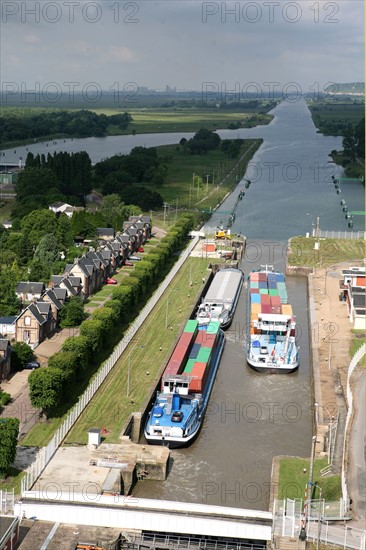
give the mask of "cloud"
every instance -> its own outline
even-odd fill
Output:
[[[110,55],[112,59],[126,63],[132,63],[138,60],[139,56],[137,53],[127,47],[123,46],[112,46],[109,50],[107,56]]]

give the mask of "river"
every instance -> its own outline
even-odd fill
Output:
[[[266,375],[250,370],[245,361],[245,329],[246,294],[243,290],[231,328],[227,331],[226,345],[200,436],[188,449],[172,450],[170,472],[165,482],[139,481],[134,490],[134,496],[261,509],[268,509],[272,457],[280,454],[309,457],[311,442],[311,400],[308,309],[306,279],[288,277],[287,282],[289,300],[296,315],[301,363],[299,370],[291,375]],[[231,131],[219,130],[221,138],[263,138],[264,142],[251,162],[246,175],[252,182],[243,199],[238,205],[233,231],[246,235],[248,239],[246,256],[241,266],[245,275],[262,264],[270,263],[280,270],[285,270],[286,244],[290,236],[310,232],[319,216],[321,229],[344,230],[348,227],[339,201],[344,198],[350,210],[364,210],[364,186],[350,183],[342,185],[342,195],[337,195],[330,177],[341,174],[328,155],[332,149],[341,149],[342,138],[324,136],[317,133],[305,101],[283,102],[273,110],[274,120],[267,126]],[[178,142],[183,137],[191,137],[189,133],[176,133],[65,140],[54,144],[35,144],[4,152],[3,162],[18,162],[20,155],[24,160],[28,151],[46,153],[55,150],[75,151],[86,150],[94,162],[117,153],[128,153],[133,146],[141,145],[146,147]],[[232,210],[241,185],[221,206],[221,210]],[[208,223],[215,226],[225,217],[219,211]],[[355,218],[354,229],[363,229],[363,217]],[[298,489],[298,496],[302,497],[307,478]]]
[[[331,179],[332,175],[339,177],[342,173],[342,168],[334,164],[329,156],[330,150],[342,148],[342,137],[322,136],[317,132],[305,101],[301,99],[295,102],[284,101],[271,111],[275,118],[269,125],[246,129],[217,131],[221,138],[262,138],[264,142],[250,163],[246,176],[252,183],[237,211],[233,231],[258,239],[286,239],[291,236],[311,232],[319,216],[320,229],[347,231],[348,227],[340,202],[344,198],[350,212],[364,210],[364,186],[360,183],[345,183],[341,185],[342,195],[337,194]],[[145,134],[99,138],[69,139],[38,143],[2,151],[2,162],[18,163],[20,158],[25,161],[28,152],[44,154],[60,151],[74,152],[86,150],[94,163],[116,154],[127,154],[134,146],[154,146],[178,143],[182,137],[191,138],[193,133]],[[355,216],[353,229],[364,231],[364,216]],[[238,190],[221,206],[221,210],[231,210]],[[212,217],[210,224],[217,225],[221,220],[225,223],[227,215],[219,213]]]

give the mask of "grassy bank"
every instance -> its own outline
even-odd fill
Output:
[[[355,102],[340,102],[332,100],[326,100],[324,101],[316,101],[308,102],[308,106],[310,110],[313,121],[319,132],[325,135],[344,135],[344,131],[351,125],[353,126],[359,123],[364,116],[364,103],[359,101]]]
[[[314,250],[316,238],[296,237],[291,240],[291,252],[288,257],[288,264],[294,266],[321,267],[326,267],[340,262],[344,262],[350,260],[363,260],[365,249],[364,241],[360,239],[319,239],[320,245],[319,250]]]
[[[204,155],[195,155],[187,154],[182,146],[175,145],[161,146],[157,148],[159,156],[167,166],[166,184],[156,189],[163,197],[165,202],[169,203],[174,211],[176,205],[187,208],[208,210],[215,207],[222,201],[226,194],[232,190],[244,174],[248,163],[261,145],[262,140],[245,140],[242,145],[239,157],[235,159],[230,159],[219,149],[211,151]],[[201,185],[193,181],[194,175],[203,179]]]
[[[310,459],[292,458],[280,458],[278,497],[279,499],[288,498],[292,499],[297,498],[304,498],[304,491],[309,479]],[[325,478],[320,475],[320,470],[327,466],[327,458],[323,458],[314,460],[313,475],[313,483],[322,488],[322,498],[329,500],[338,500],[341,496],[341,480],[339,475],[330,476]],[[312,497],[314,499],[319,499],[319,489],[314,486]]]
[[[201,289],[203,275],[206,271],[208,263],[205,259],[190,258],[183,266],[174,280],[169,291],[169,304],[166,299],[162,298],[136,336],[135,340],[121,357],[103,385],[67,437],[66,442],[71,443],[87,443],[87,429],[97,426],[104,427],[109,431],[106,442],[117,442],[122,427],[131,412],[138,410],[146,398],[148,391],[157,379],[159,371],[196,300]],[[67,410],[63,415],[57,416],[36,425],[22,441],[22,445],[42,446],[47,444],[66,416]],[[128,365],[130,365],[130,391],[127,397],[127,383]],[[193,288],[189,286],[190,276],[192,271]],[[168,329],[165,328],[167,311],[168,313]]]

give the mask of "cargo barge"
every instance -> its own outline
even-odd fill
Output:
[[[144,435],[149,444],[165,445],[171,448],[183,447],[191,443],[199,433],[212,389],[224,346],[225,338],[219,322],[211,321],[207,326],[199,326],[197,320],[189,320],[166,366],[161,383],[161,390],[158,394],[145,426]]]
[[[206,325],[212,320],[218,321],[223,329],[227,328],[231,322],[236,308],[243,282],[243,271],[233,268],[225,268],[216,273],[210,286],[198,309],[196,317],[198,321],[199,325]]]
[[[299,365],[299,353],[295,337],[296,322],[290,303],[289,305],[284,275],[276,271],[270,270],[272,266],[266,266],[263,269],[251,272],[248,278],[248,301],[247,308],[248,314],[247,325],[248,329],[247,338],[247,362],[254,369],[261,372],[280,373],[289,373],[295,371]]]

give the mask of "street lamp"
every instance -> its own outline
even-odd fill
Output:
[[[178,288],[176,289],[172,289],[169,293],[167,297],[166,308],[166,323],[165,327],[167,330],[168,326],[168,318],[169,302],[170,294],[181,289]]]
[[[320,523],[321,515],[322,495],[322,487],[314,483],[308,483],[313,487],[315,487],[319,489],[319,497],[318,516],[318,522],[317,539],[316,550],[319,550],[320,535],[321,527],[321,521]]]
[[[144,348],[144,345],[140,345],[142,346],[135,346],[131,351],[128,357],[128,365],[127,384],[127,390],[126,395],[128,398],[130,391],[130,380],[131,362],[131,356],[133,352],[137,349]]]
[[[302,542],[306,540],[306,528],[309,517],[311,502],[311,492],[310,487],[312,483],[313,470],[315,454],[316,434],[312,438],[312,443],[310,464],[309,475],[309,480],[307,484],[306,502],[304,502],[304,510],[303,515],[302,526],[300,531],[299,538]]]

